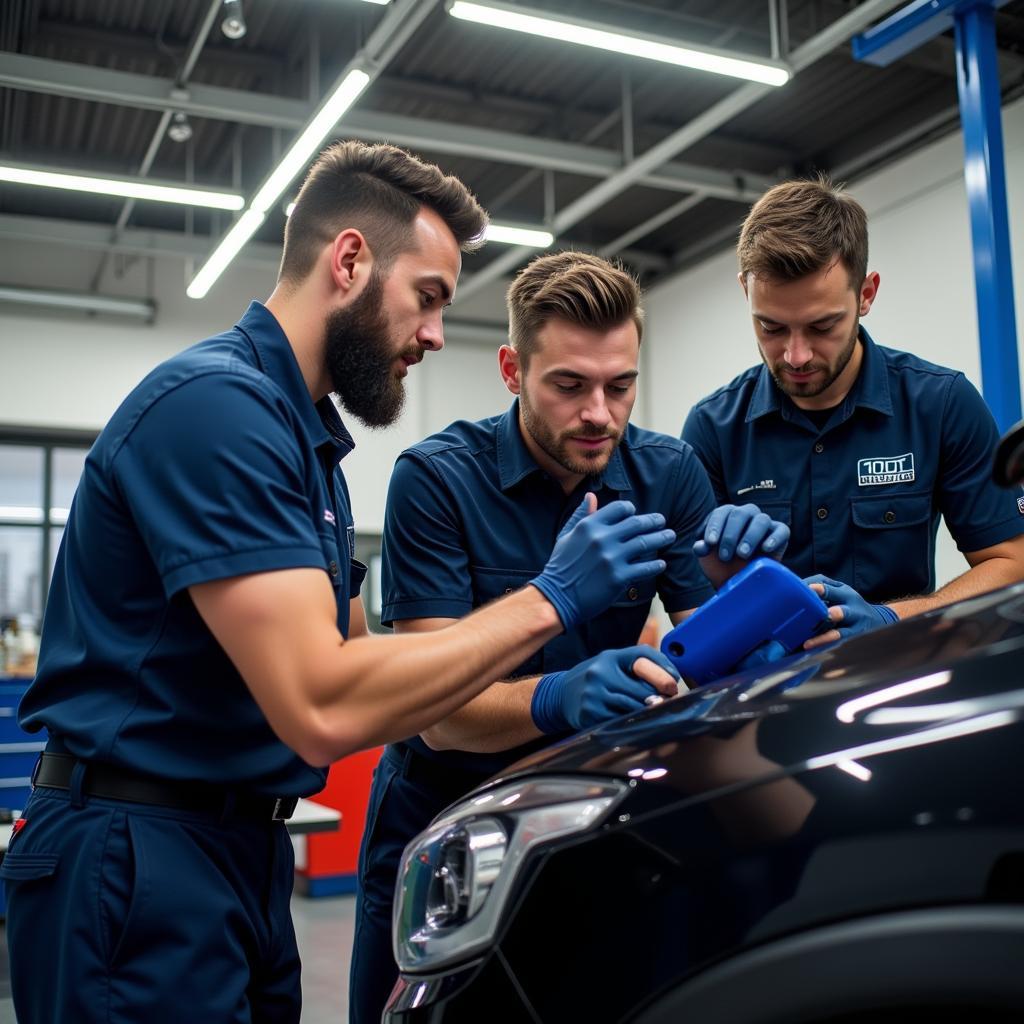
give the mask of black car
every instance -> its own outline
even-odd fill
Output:
[[[775,669],[735,676],[542,751],[454,805],[406,849],[395,912],[396,953],[402,973],[385,1014],[390,1022],[598,1021],[677,1022],[1024,1020],[1024,584],[887,627]]]
[[[395,904],[395,950],[401,973],[384,1017],[392,1024],[480,1022],[635,1022],[639,1024],[870,1024],[1024,1021],[1024,583],[853,638],[824,652],[731,677],[539,752],[452,806],[406,849]],[[1024,421],[1002,438],[993,475],[1005,487],[1024,480]]]

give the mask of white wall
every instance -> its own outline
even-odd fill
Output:
[[[204,300],[196,302],[185,297],[185,268],[180,260],[162,259],[135,263],[121,278],[105,275],[103,294],[152,295],[158,302],[158,316],[152,325],[110,317],[92,318],[80,313],[58,315],[22,312],[20,307],[0,304],[0,425],[99,430],[126,394],[153,366],[189,345],[236,322],[252,298],[264,299],[274,287],[274,271],[233,266]],[[358,444],[344,466],[353,498],[355,522],[360,531],[377,532],[382,528],[387,483],[395,459],[403,448],[459,418],[481,418],[503,410],[511,400],[498,375],[496,348],[451,341],[442,353],[429,355],[407,378],[408,405],[398,425],[385,431],[370,431],[349,416],[346,421]],[[0,282],[84,292],[99,261],[96,253],[27,244],[5,247],[0,254]],[[478,300],[469,314],[482,319],[489,309]]]
[[[864,323],[879,343],[910,351],[935,362],[961,369],[976,386],[981,387],[972,256],[965,188],[962,138],[958,133],[925,148],[885,170],[850,185],[851,192],[863,203],[870,217],[870,266],[882,276],[879,297]],[[748,315],[736,277],[736,255],[729,250],[655,287],[647,297],[648,326],[644,341],[649,402],[647,426],[677,436],[692,404],[759,360]],[[1005,108],[1003,119],[1018,339],[1024,337],[1024,100]],[[940,585],[967,567],[944,527],[940,529],[937,574]]]

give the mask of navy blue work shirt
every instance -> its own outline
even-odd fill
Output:
[[[88,455],[58,556],[43,625],[38,674],[21,705],[20,722],[29,732],[45,727],[77,756],[175,780],[198,780],[277,795],[309,795],[323,787],[327,771],[308,765],[276,737],[239,674],[196,611],[187,589],[195,584],[253,573],[301,567],[324,569],[335,588],[340,633],[348,635],[350,598],[357,594],[366,569],[352,560],[354,532],[349,497],[339,461],[354,445],[329,397],[314,405],[284,331],[266,307],[254,301],[236,327],[176,355],[149,373],[116,411]]]
[[[390,484],[385,518],[382,577],[384,623],[416,618],[461,618],[480,605],[519,589],[543,570],[559,532],[590,490],[596,494],[600,508],[618,499],[630,500],[639,512],[662,512],[678,538],[658,554],[668,565],[659,577],[629,584],[606,612],[553,639],[509,675],[521,677],[567,669],[604,650],[636,645],[656,590],[668,612],[687,610],[700,604],[713,592],[691,548],[715,502],[707,476],[687,443],[630,425],[602,474],[585,479],[570,495],[538,466],[520,434],[517,400],[506,414],[477,422],[460,421],[405,451],[398,460]],[[418,737],[408,741],[421,754],[484,774],[492,774],[532,749],[551,742],[550,736],[516,749],[493,754],[433,751]]]
[[[1016,494],[1000,489],[991,480],[991,460],[999,434],[987,405],[961,372],[933,364],[910,354],[876,345],[862,326],[863,362],[856,382],[843,401],[816,422],[779,389],[765,366],[751,368],[694,406],[681,433],[705,464],[719,503],[755,503],[769,515],[790,525],[791,537],[783,562],[802,577],[819,572],[850,585],[869,600],[882,603],[935,590],[935,538],[941,514],[961,551],[974,552],[1024,533],[1024,521]]]

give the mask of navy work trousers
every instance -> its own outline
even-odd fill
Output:
[[[293,850],[283,822],[220,821],[216,814],[182,811],[37,788],[24,811],[25,824],[13,838],[0,870],[9,899],[7,927],[14,1005],[19,1024],[181,1024],[182,1020],[215,1024],[293,1024],[301,1017],[300,966],[289,906],[294,866]]]
[[[378,1024],[399,973],[392,951],[392,906],[401,859],[405,846],[447,806],[470,791],[488,776],[438,767],[403,744],[387,746],[374,773],[358,865],[358,887],[349,994],[349,1024]]]

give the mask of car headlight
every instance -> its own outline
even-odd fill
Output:
[[[516,782],[490,790],[456,805],[405,848],[397,885],[393,916],[394,955],[402,972],[427,971],[470,956],[491,944],[513,883],[526,856],[533,848],[563,836],[583,832],[600,822],[629,789],[627,783],[614,779],[541,778]]]

